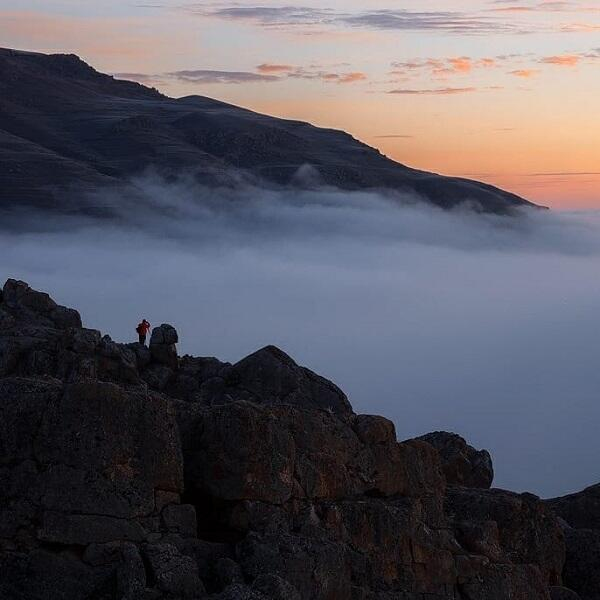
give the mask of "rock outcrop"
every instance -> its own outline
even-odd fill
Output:
[[[600,600],[600,484],[590,487],[580,492],[559,498],[548,500],[547,505],[560,517],[566,540],[566,561],[563,573],[565,584],[577,592],[583,600]]]
[[[460,485],[468,487],[483,488],[487,489],[491,487],[494,475],[491,456],[487,450],[477,450],[471,446],[459,435],[446,432],[433,432],[419,438],[435,447],[438,451],[442,462],[442,467],[448,485]]]
[[[83,328],[78,314],[18,281],[8,280],[0,298],[0,598],[4,600],[166,600],[212,598],[216,600],[548,600],[574,597],[562,582],[565,547],[560,519],[536,496],[489,489],[492,462],[457,436],[443,433],[398,443],[393,423],[382,417],[355,414],[344,394],[334,384],[300,366],[278,348],[266,347],[234,365],[213,358],[177,357],[177,332],[166,324],[154,330],[149,349],[139,344],[119,344],[97,331]],[[564,583],[573,589],[571,569],[568,556]],[[593,552],[585,564],[599,571]]]

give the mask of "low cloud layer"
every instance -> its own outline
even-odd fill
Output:
[[[42,228],[35,214],[0,232],[1,278],[18,277],[81,310],[85,323],[123,341],[135,338],[134,325],[144,316],[154,324],[169,322],[179,328],[182,351],[234,361],[268,343],[279,345],[297,360],[332,379],[347,392],[356,411],[386,415],[395,421],[400,439],[438,429],[453,430],[492,452],[497,470],[496,485],[548,495],[570,492],[600,480],[597,464],[600,375],[600,279],[600,215],[534,212],[511,218],[442,211],[395,196],[330,190],[286,191],[257,188],[209,190],[184,181],[169,184],[147,177],[132,188],[107,195],[102,201],[120,210],[122,221],[45,220]]]

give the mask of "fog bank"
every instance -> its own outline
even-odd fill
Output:
[[[169,184],[147,177],[132,188],[105,193],[100,201],[115,208],[124,220],[54,219],[35,214],[0,231],[0,278],[17,277],[49,293],[59,302],[80,309],[86,326],[98,328],[120,341],[133,340],[135,324],[144,316],[154,325],[169,321],[180,331],[180,351],[235,361],[265,344],[277,344],[300,362],[336,382],[347,393],[356,411],[386,415],[395,421],[400,440],[437,429],[456,431],[493,454],[497,476],[494,485],[548,496],[570,492],[599,481],[597,424],[600,420],[600,278],[600,214],[529,212],[518,218],[478,215],[463,211],[445,212],[394,196],[364,192],[268,190],[250,186],[236,190],[208,190],[184,181]]]

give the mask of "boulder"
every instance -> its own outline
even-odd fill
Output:
[[[3,285],[2,296],[2,301],[8,308],[16,310],[23,314],[32,313],[43,317],[48,320],[51,324],[59,329],[78,328],[82,326],[79,313],[75,310],[57,305],[47,293],[41,292],[32,289],[26,282],[10,279]]]
[[[173,326],[167,324],[163,324],[153,329],[150,341],[150,352],[153,360],[173,370],[178,369],[178,357],[176,347],[178,340],[178,336],[177,332]]]
[[[267,346],[233,365],[227,376],[227,381],[236,399],[242,399],[265,405],[288,404],[304,408],[321,409],[345,417],[352,415],[352,408],[345,395],[337,386],[306,368],[298,366],[287,354],[273,346]]]
[[[356,434],[363,443],[372,445],[377,444],[388,444],[396,442],[396,432],[393,422],[383,417],[370,415],[357,415],[352,422],[352,428]]]
[[[477,488],[490,489],[494,475],[491,457],[487,450],[478,450],[467,444],[465,440],[457,434],[445,432],[435,432],[416,438],[431,444],[440,454],[443,471],[448,485],[458,485]]]

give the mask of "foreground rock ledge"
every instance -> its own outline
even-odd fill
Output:
[[[97,331],[83,328],[78,312],[57,305],[48,295],[31,289],[26,283],[8,280],[0,298],[0,594],[2,600],[166,600],[212,598],[220,600],[540,600],[599,597],[593,573],[600,570],[598,554],[585,556],[588,576],[572,564],[576,552],[571,547],[567,573],[582,596],[564,587],[565,529],[569,540],[595,548],[595,529],[576,530],[557,518],[551,508],[533,495],[490,489],[493,473],[490,456],[469,446],[461,437],[442,432],[399,443],[392,422],[382,417],[355,414],[343,392],[329,381],[300,366],[278,348],[267,347],[233,365],[211,358],[177,357],[175,329],[166,324],[157,329],[149,349],[137,344],[119,344]],[[578,501],[560,508],[575,524]]]

